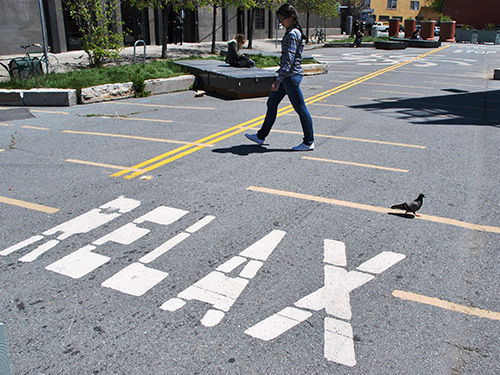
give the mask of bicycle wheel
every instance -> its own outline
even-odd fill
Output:
[[[58,72],[60,67],[60,64],[58,59],[55,55],[51,54],[47,54],[48,60],[48,71],[47,69],[47,65],[45,61],[45,56],[42,57],[40,61],[42,68],[44,74],[48,74],[52,72]]]
[[[316,33],[312,35],[311,38],[311,42],[313,43],[317,43],[319,42],[319,38],[317,33]]]

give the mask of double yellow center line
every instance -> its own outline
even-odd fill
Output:
[[[249,128],[253,128],[263,123],[265,115],[263,115],[198,140],[189,145],[185,145],[135,165],[129,169],[125,169],[110,176],[115,177],[123,176],[127,179],[131,179],[142,174],[172,162],[206,147],[206,145],[211,145],[243,132]],[[320,101],[328,97],[355,86],[381,75],[421,59],[438,52],[450,46],[448,45],[442,47],[428,52],[411,59],[385,68],[361,77],[326,91],[313,96],[305,100],[307,105]],[[288,105],[278,111],[278,117],[289,113],[294,110],[292,105]],[[206,144],[204,145],[195,145],[197,144]]]

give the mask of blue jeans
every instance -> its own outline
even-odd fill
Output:
[[[286,94],[289,97],[294,109],[299,116],[304,135],[303,142],[308,145],[314,143],[313,125],[311,116],[306,106],[303,95],[299,86],[302,80],[301,74],[289,77],[285,77],[279,87],[278,91],[271,91],[267,103],[267,113],[263,124],[257,135],[258,138],[264,140],[269,134],[277,116],[278,106]]]

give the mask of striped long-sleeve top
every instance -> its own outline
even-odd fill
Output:
[[[302,53],[304,48],[305,42],[302,38],[300,30],[296,28],[289,28],[282,40],[282,50],[281,54],[280,67],[277,72],[278,74],[277,81],[282,82],[284,78],[296,75],[302,75],[303,71],[301,66],[302,58]]]

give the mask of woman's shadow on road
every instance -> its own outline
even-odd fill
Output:
[[[294,152],[290,149],[268,148],[257,145],[247,145],[241,144],[243,145],[238,145],[226,148],[213,149],[212,152],[224,154],[231,153],[235,155],[243,156],[247,156],[250,154],[260,154],[272,152]]]

